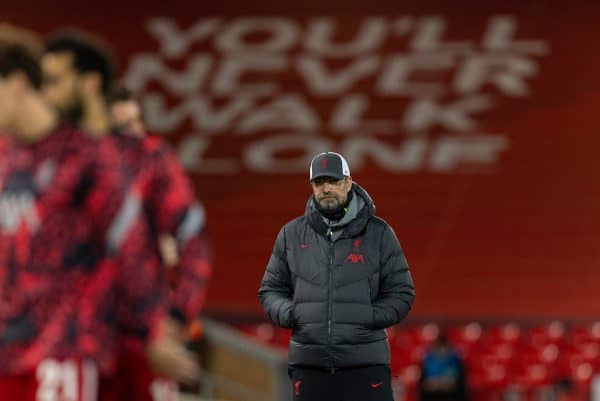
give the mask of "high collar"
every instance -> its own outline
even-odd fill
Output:
[[[352,202],[356,201],[356,212],[336,223],[329,224],[324,220],[322,215],[316,207],[313,196],[310,197],[307,203],[305,211],[305,215],[313,229],[323,236],[326,236],[328,229],[331,228],[342,231],[341,237],[351,237],[358,234],[365,228],[369,218],[373,216],[375,212],[375,206],[373,201],[366,191],[355,182],[352,184],[353,198]]]

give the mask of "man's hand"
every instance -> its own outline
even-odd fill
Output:
[[[185,348],[183,344],[183,332],[179,324],[168,318],[163,322],[163,327],[160,337],[148,345],[147,350],[147,355],[151,365],[157,373],[181,383],[191,385],[195,384],[199,381],[200,370],[196,355]]]
[[[167,234],[161,234],[159,238],[159,250],[164,264],[167,269],[172,268],[178,265],[180,257],[177,243],[176,239],[172,236]]]

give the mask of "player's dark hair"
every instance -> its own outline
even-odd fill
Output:
[[[34,53],[27,48],[27,46],[18,44],[6,44],[0,44],[0,76],[6,77],[16,72],[22,72],[28,79],[30,83],[34,88],[38,89],[41,87],[42,77],[41,68],[38,59]]]
[[[111,89],[107,96],[107,103],[109,106],[114,104],[118,102],[137,101],[137,98],[134,93],[124,86],[118,85]]]
[[[109,51],[98,41],[79,32],[69,32],[65,31],[57,34],[52,37],[46,42],[45,49],[45,53],[70,53],[73,57],[73,66],[78,73],[96,73],[100,74],[102,81],[102,91],[104,95],[108,94],[112,86],[114,77],[114,64],[113,59]]]

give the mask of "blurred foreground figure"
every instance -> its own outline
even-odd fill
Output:
[[[186,329],[195,325],[203,306],[207,282],[211,273],[208,239],[206,234],[204,208],[195,198],[190,184],[176,156],[166,144],[158,138],[147,134],[142,118],[140,104],[126,88],[119,87],[114,90],[109,98],[110,123],[114,136],[124,147],[124,161],[137,173],[130,195],[145,199],[145,216],[153,229],[145,238],[148,246],[158,247],[167,276],[169,304],[171,314],[173,335],[184,342],[190,338]],[[123,396],[122,400],[157,401],[162,399],[159,395],[170,394],[168,400],[175,400],[174,384],[150,374],[140,362],[133,368],[130,362],[135,356],[130,345],[122,357],[123,375],[129,375],[136,386]],[[181,372],[190,375],[198,373],[189,370]],[[141,147],[142,153],[132,151],[136,147]],[[153,398],[149,398],[148,388],[152,389]]]
[[[136,330],[146,333],[146,342],[151,348],[161,342],[164,311],[160,299],[149,295],[161,292],[153,286],[135,287],[137,283],[126,280],[122,270],[115,264],[115,256],[121,252],[123,219],[119,212],[123,203],[126,178],[116,149],[108,142],[98,143],[71,126],[63,123],[39,92],[42,77],[37,54],[19,37],[3,37],[0,28],[0,133],[0,215],[0,392],[2,399],[26,401],[67,400],[71,401],[114,400],[116,359],[121,329],[116,318],[120,308],[139,310],[142,317],[135,322]],[[127,300],[119,298],[119,288],[131,294]]]
[[[421,378],[419,384],[421,401],[468,401],[469,397],[467,388],[464,364],[460,355],[452,346],[444,334],[440,334],[426,354],[422,363],[421,370]]]
[[[375,216],[375,205],[366,191],[352,180],[347,162],[339,153],[327,152],[315,156],[311,162],[309,176],[313,194],[308,200],[304,216],[299,217],[286,224],[279,233],[259,291],[259,298],[269,317],[278,325],[293,330],[288,356],[295,400],[318,401],[393,401],[391,382],[389,347],[385,329],[400,322],[410,311],[414,296],[414,286],[403,251],[392,229],[386,222]]]
[[[119,150],[119,156],[127,175],[127,191],[122,207],[124,218],[122,251],[118,256],[119,267],[126,273],[134,273],[127,278],[141,287],[145,280],[152,284],[157,279],[162,285],[163,294],[154,294],[154,297],[162,296],[170,315],[164,322],[170,343],[169,347],[152,350],[147,357],[143,352],[146,333],[136,331],[133,322],[140,318],[138,311],[124,308],[119,315],[122,326],[122,336],[119,367],[119,399],[131,401],[170,399],[176,399],[176,384],[165,378],[169,377],[186,384],[198,380],[199,368],[194,356],[184,348],[185,326],[196,319],[202,308],[205,296],[205,285],[211,271],[204,225],[205,219],[203,208],[195,199],[185,173],[168,147],[156,138],[146,136],[138,113],[138,126],[112,129],[108,102],[122,101],[111,95],[108,100],[109,88],[113,86],[110,59],[106,51],[90,38],[73,32],[55,35],[47,43],[43,63],[46,78],[44,90],[47,99],[59,110],[64,118],[76,123],[92,135],[103,138],[111,131],[106,140]],[[170,280],[171,288],[165,279],[166,272]],[[122,297],[126,299],[132,294],[122,293]],[[164,265],[172,268],[165,272]]]

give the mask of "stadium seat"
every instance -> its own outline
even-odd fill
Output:
[[[446,329],[449,339],[463,355],[467,372],[469,385],[472,391],[473,401],[501,401],[508,390],[513,389],[519,393],[522,401],[538,400],[543,390],[565,378],[573,381],[578,399],[585,399],[589,393],[589,384],[594,374],[600,373],[600,322],[571,328],[559,321],[527,328],[511,322],[487,328],[476,322],[462,325],[450,325]],[[391,367],[398,393],[404,401],[417,401],[417,391],[421,362],[425,353],[440,332],[440,326],[433,322],[421,325],[391,327],[387,330],[392,360]],[[287,348],[291,334],[290,330],[276,328],[270,323],[249,325],[240,325],[238,329],[262,342],[276,347]]]

